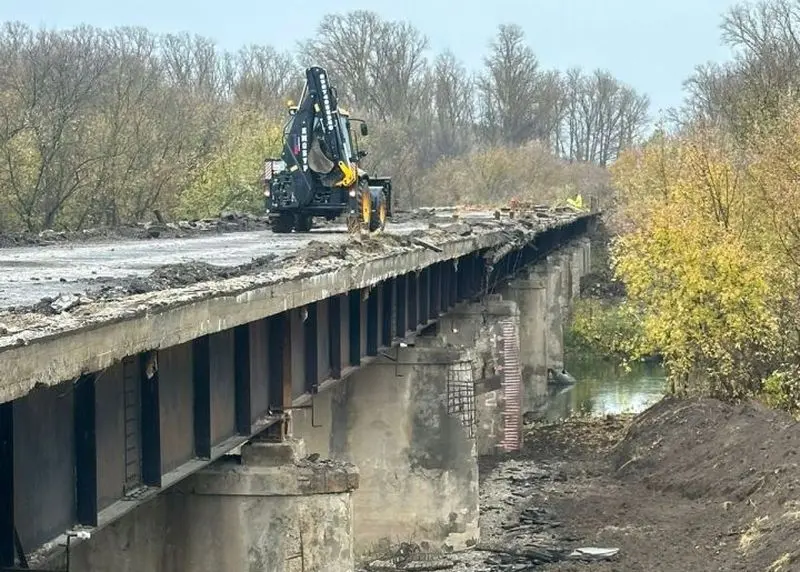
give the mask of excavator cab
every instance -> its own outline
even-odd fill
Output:
[[[387,177],[371,177],[358,164],[368,153],[358,148],[358,139],[351,130],[352,123],[360,123],[361,136],[368,136],[368,128],[363,120],[352,118],[347,111],[339,107],[336,89],[329,85],[327,73],[323,68],[311,67],[306,70],[306,81],[299,103],[288,102],[290,118],[284,130],[283,150],[280,159],[266,159],[264,174],[266,208],[274,232],[307,231],[311,229],[313,217],[323,217],[331,221],[345,213],[349,232],[374,231],[385,227],[387,217],[391,216],[391,179]]]

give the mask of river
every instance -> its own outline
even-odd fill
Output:
[[[600,416],[623,413],[639,413],[660,399],[664,395],[665,385],[665,375],[661,365],[650,363],[635,363],[627,373],[621,366],[593,357],[565,355],[566,370],[578,381],[575,385],[559,387],[550,386],[547,406],[540,415],[541,420],[556,421],[576,413]]]

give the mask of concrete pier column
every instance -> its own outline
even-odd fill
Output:
[[[443,345],[474,351],[475,397],[477,416],[477,446],[479,455],[490,455],[520,449],[522,444],[522,415],[524,408],[526,388],[524,382],[526,356],[523,350],[520,323],[521,311],[515,300],[487,297],[477,303],[460,304],[441,319],[438,337]],[[544,366],[544,345],[542,341],[541,365]]]
[[[570,260],[570,285],[571,287],[570,298],[572,302],[580,297],[580,289],[581,279],[584,274],[584,250],[583,245],[578,242],[569,248]]]
[[[591,273],[592,250],[592,246],[591,239],[587,238],[582,238],[581,242],[583,246],[584,260],[584,275]]]
[[[241,460],[225,458],[200,471],[97,534],[89,541],[76,547],[73,559],[73,569],[85,571],[212,572],[226,571],[269,572],[349,572],[354,569],[352,492],[358,488],[358,473],[354,466],[340,462],[307,460],[302,442],[271,443],[255,442],[242,447]]]
[[[432,548],[462,550],[477,542],[479,537],[478,475],[476,441],[473,355],[460,349],[436,347],[435,337],[427,341],[418,336],[415,347],[394,348],[328,392],[315,397],[315,424],[309,412],[297,411],[293,419],[293,434],[305,437],[323,450],[318,452],[356,464],[360,474],[359,488],[353,495],[355,550],[357,560],[382,555],[403,542],[429,543]]]
[[[564,366],[564,339],[563,335],[565,299],[564,292],[564,262],[563,255],[554,254],[547,257],[545,266],[547,307],[545,318],[547,332],[546,337],[546,369],[550,368],[559,372]]]
[[[533,270],[527,279],[518,279],[509,283],[505,295],[509,300],[513,300],[519,308],[520,319],[520,357],[522,381],[522,412],[537,411],[546,401],[547,396],[548,338],[548,322],[547,318],[548,308],[547,281],[545,272]]]
[[[185,521],[193,524],[186,539],[186,571],[250,570],[284,572],[299,570],[321,572],[349,572],[354,568],[352,494],[358,487],[358,472],[354,466],[341,462],[306,460],[303,441],[280,443],[255,442],[242,446],[241,465],[233,462],[219,463],[198,473],[178,490],[186,495]]]
[[[560,285],[559,296],[562,320],[565,320],[568,315],[572,299],[572,250],[568,247],[564,247],[552,255],[558,262],[558,270],[560,277]]]

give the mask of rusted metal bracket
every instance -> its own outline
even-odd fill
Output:
[[[286,406],[282,409],[286,410],[311,409],[311,426],[314,428],[320,428],[324,426],[321,424],[316,424],[315,410],[313,397],[310,404],[293,406]]]

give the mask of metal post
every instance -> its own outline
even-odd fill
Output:
[[[315,302],[306,306],[307,312],[303,325],[304,339],[305,379],[305,392],[312,394],[317,393],[319,384],[318,367],[318,333],[317,329],[318,319],[318,304]]]
[[[361,363],[361,290],[357,289],[349,292],[349,361],[351,366],[359,366]]]
[[[401,275],[396,278],[397,317],[396,315],[395,335],[399,338],[404,338],[408,329],[407,317],[408,295],[408,279],[407,275]]]
[[[284,385],[284,354],[287,338],[288,323],[286,312],[268,317],[268,332],[267,336],[269,345],[267,349],[268,355],[268,396],[269,408],[273,413],[282,412],[285,404]]]
[[[160,418],[159,383],[159,374],[157,364],[157,352],[145,352],[140,355],[142,424],[142,483],[148,486],[160,487],[162,474]]]
[[[250,324],[244,324],[234,328],[234,373],[235,395],[235,420],[236,430],[239,435],[249,435],[251,431],[252,418],[251,389]]]
[[[341,296],[335,295],[328,299],[328,313],[329,353],[329,362],[330,374],[333,379],[337,379],[341,377],[342,361],[342,346],[341,333],[342,329],[341,316]]]
[[[392,320],[394,304],[394,291],[395,279],[391,278],[383,282],[382,287],[382,306],[381,329],[381,346],[386,347],[391,346],[392,336]]]
[[[14,471],[13,400],[5,403],[0,403],[0,566],[12,567],[15,562],[14,502]]]
[[[369,356],[376,356],[378,351],[379,313],[378,303],[379,301],[377,288],[372,288],[368,294],[367,303],[367,327],[366,354]]]
[[[210,459],[211,455],[211,401],[210,378],[210,343],[209,336],[205,335],[192,341],[193,381],[193,400],[195,455],[202,459]]]
[[[78,524],[90,526],[97,526],[98,501],[97,494],[97,464],[95,374],[88,374],[80,377],[74,384],[74,416],[75,450],[76,506],[76,516]]]

